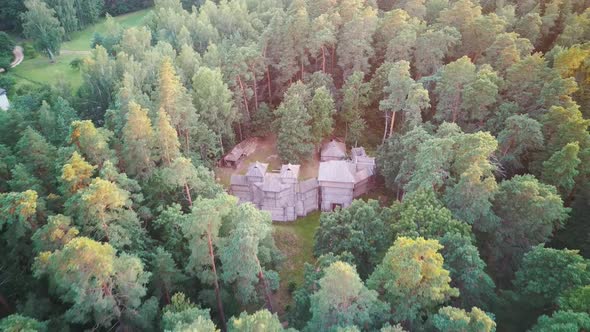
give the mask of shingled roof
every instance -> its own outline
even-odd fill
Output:
[[[355,177],[356,169],[355,165],[347,161],[343,160],[330,160],[332,161],[321,162],[319,169],[318,181],[336,182],[349,183],[355,183]]]
[[[287,165],[283,165],[281,166],[280,175],[281,178],[292,178],[297,179],[299,175],[300,165],[296,165],[288,164]]]
[[[336,158],[345,158],[346,156],[346,147],[345,143],[339,142],[335,140],[331,140],[331,141],[323,145],[321,152],[321,156],[325,158],[325,157]]]
[[[256,162],[252,164],[251,165],[246,174],[246,176],[260,177],[264,177],[268,167],[268,164],[264,163]]]

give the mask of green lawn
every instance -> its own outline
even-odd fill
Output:
[[[70,62],[81,56],[77,55],[63,55],[56,58],[56,63],[51,63],[48,58],[40,56],[36,58],[23,61],[20,65],[11,70],[11,73],[16,74],[20,81],[30,80],[34,82],[43,83],[55,83],[60,79],[64,79],[72,84],[73,87],[79,87],[82,81],[82,78],[79,70],[75,70],[70,67]]]
[[[61,45],[63,50],[78,51],[87,51],[91,50],[91,43],[94,33],[97,32],[101,33],[106,31],[106,19],[102,19],[101,21],[94,25],[73,33],[70,41],[65,42]],[[115,17],[113,18],[124,28],[142,25],[152,9],[145,9],[139,11]]]
[[[77,58],[82,58],[85,56],[84,52],[89,52],[91,50],[90,46],[94,32],[104,32],[106,28],[105,23],[106,19],[102,19],[100,22],[81,31],[73,33],[71,40],[63,43],[61,48],[64,53],[56,58],[56,63],[52,64],[47,57],[41,55],[33,59],[25,59],[22,63],[10,71],[16,74],[18,79],[17,84],[25,83],[29,80],[34,82],[51,84],[56,82],[60,78],[64,79],[71,84],[74,89],[78,88],[82,84],[82,79],[80,71],[72,69],[68,64],[73,60]],[[143,10],[119,16],[113,18],[124,27],[140,26],[145,21],[151,9]],[[70,54],[66,51],[72,51],[83,52],[82,54]]]
[[[273,225],[273,233],[276,244],[285,257],[284,261],[279,272],[280,278],[280,287],[275,297],[276,306],[280,312],[291,302],[291,296],[288,291],[288,286],[290,282],[295,282],[298,286],[302,284],[304,277],[304,263],[315,263],[315,258],[313,255],[314,236],[319,226],[320,212],[315,212],[293,222],[275,222]]]

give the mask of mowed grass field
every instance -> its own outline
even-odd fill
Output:
[[[55,63],[50,63],[48,58],[40,56],[33,59],[26,59],[19,65],[11,70],[11,73],[17,74],[18,83],[29,80],[38,83],[54,83],[60,80],[64,80],[72,85],[72,87],[79,87],[82,82],[82,77],[80,71],[70,67],[70,62],[75,59],[80,57],[80,55],[73,55],[71,54],[58,56]]]
[[[83,30],[79,31],[73,33],[70,41],[67,41],[62,44],[62,49],[72,51],[91,51],[91,42],[95,32],[103,33],[106,29],[106,19],[102,18],[97,24],[88,27]],[[151,11],[151,7],[143,10],[114,17],[115,21],[119,23],[124,28],[139,26],[143,24]]]
[[[275,307],[280,308],[281,311],[292,301],[292,297],[288,290],[288,286],[292,282],[296,283],[298,286],[302,285],[304,278],[304,263],[315,264],[315,259],[313,252],[314,236],[319,226],[320,212],[313,212],[305,217],[300,218],[293,222],[273,222],[273,236],[277,246],[284,256],[284,261],[279,271],[280,281],[280,288],[274,296]],[[278,312],[282,315],[285,312]]]
[[[73,88],[79,87],[82,82],[82,77],[80,71],[70,67],[70,62],[75,59],[84,57],[91,52],[91,42],[95,32],[103,33],[106,29],[106,20],[104,17],[100,22],[83,30],[73,33],[71,39],[62,44],[62,54],[57,57],[55,63],[51,63],[48,57],[40,55],[32,59],[25,58],[23,62],[18,66],[10,71],[16,75],[18,80],[17,84],[24,83],[28,80],[38,83],[54,83],[61,79],[70,83]],[[126,28],[128,27],[139,26],[143,24],[151,11],[151,9],[145,9],[140,11],[135,12],[115,17],[114,18],[120,25]]]

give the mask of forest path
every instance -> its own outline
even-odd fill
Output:
[[[14,57],[14,61],[10,64],[11,68],[13,68],[20,64],[24,59],[24,55],[22,46],[16,45],[13,51]]]

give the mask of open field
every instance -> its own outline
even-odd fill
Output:
[[[80,71],[70,67],[70,62],[79,57],[79,55],[72,54],[68,55],[63,55],[56,58],[56,63],[50,63],[49,59],[45,57],[39,57],[32,59],[26,59],[19,65],[11,70],[20,80],[28,80],[39,83],[53,83],[61,79],[63,79],[68,82],[74,87],[78,87],[82,82],[82,77]]]
[[[106,29],[106,19],[103,18],[96,24],[79,31],[72,33],[70,41],[67,41],[62,44],[62,50],[73,51],[91,51],[91,42],[95,32],[103,33]],[[146,9],[135,12],[126,14],[120,16],[114,17],[115,21],[125,28],[136,26],[143,24],[151,10],[152,9]]]
[[[19,78],[17,84],[25,82],[28,80],[39,83],[54,83],[59,79],[63,79],[71,84],[74,89],[80,86],[82,82],[81,74],[79,70],[72,69],[69,64],[72,60],[83,57],[90,53],[92,39],[95,32],[104,32],[106,28],[106,19],[102,19],[100,22],[83,30],[73,33],[71,40],[63,43],[61,49],[61,54],[56,59],[56,63],[51,63],[47,57],[41,55],[32,59],[25,58],[23,62],[11,71]],[[151,9],[142,10],[113,18],[124,27],[138,26],[144,23]]]
[[[293,300],[288,290],[289,283],[294,282],[299,286],[303,283],[304,275],[304,265],[306,262],[314,264],[315,260],[313,253],[314,236],[319,226],[320,212],[315,212],[293,222],[275,222],[273,225],[273,235],[277,246],[283,254],[285,259],[279,271],[281,281],[279,290],[274,296],[275,306],[280,310],[279,314],[283,314],[284,308]]]

